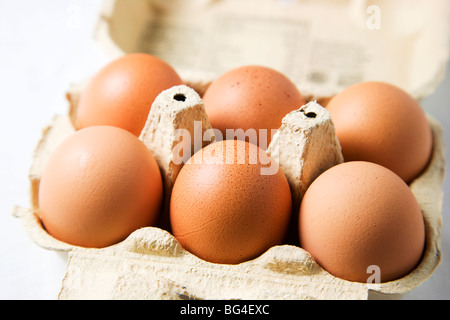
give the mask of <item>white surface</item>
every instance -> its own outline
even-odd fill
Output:
[[[28,186],[28,172],[31,162],[33,150],[41,134],[42,130],[56,113],[62,114],[67,113],[68,107],[64,94],[72,81],[82,80],[106,61],[106,56],[92,36],[101,0],[13,0],[0,0],[0,106],[2,113],[0,120],[1,155],[0,160],[1,179],[0,204],[0,299],[55,299],[59,291],[66,261],[57,253],[42,249],[29,239],[18,219],[12,218],[11,211],[14,204],[29,207]]]
[[[57,253],[40,248],[29,239],[18,219],[12,217],[11,210],[14,205],[29,206],[28,187],[28,170],[31,163],[32,153],[42,130],[56,113],[66,113],[68,107],[64,95],[71,82],[81,80],[104,64],[109,59],[92,36],[101,0],[13,0],[0,0],[0,106],[1,110],[0,125],[1,152],[0,161],[0,299],[56,299],[65,269],[65,257]],[[450,299],[450,229],[448,219],[450,212],[450,174],[446,177],[443,213],[444,222],[442,246],[443,261],[438,269],[428,281],[405,297],[405,299]],[[447,77],[432,96],[422,103],[424,108],[441,122],[445,129],[446,141],[450,141],[450,74],[447,70]],[[447,149],[447,158],[450,159],[450,153]]]

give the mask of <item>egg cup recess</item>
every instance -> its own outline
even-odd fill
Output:
[[[137,230],[122,242],[102,249],[91,249],[73,246],[57,240],[46,232],[36,214],[39,181],[43,166],[54,148],[74,131],[71,118],[74,113],[83,84],[72,86],[67,95],[71,107],[68,115],[56,115],[51,123],[44,131],[41,139],[36,148],[29,175],[31,187],[31,208],[14,207],[13,214],[21,220],[27,232],[34,242],[46,249],[69,252],[69,259],[59,299],[81,298],[132,299],[156,298],[163,299],[367,299],[377,296],[392,297],[407,293],[425,281],[437,267],[440,261],[442,186],[445,167],[445,159],[442,129],[437,121],[428,116],[434,139],[433,155],[427,168],[410,186],[423,212],[426,230],[426,242],[423,257],[416,269],[403,278],[385,283],[356,283],[334,277],[316,264],[309,253],[297,246],[283,245],[273,247],[255,259],[235,265],[217,264],[206,262],[183,249],[175,238],[167,231],[168,205],[173,184],[183,163],[174,163],[173,147],[179,142],[175,134],[177,129],[184,129],[194,134],[194,121],[202,122],[202,134],[211,128],[200,95],[206,84],[189,83],[189,85],[176,86],[162,92],[155,100],[140,138],[152,152],[159,165],[163,177],[165,197],[160,227],[148,227]],[[307,187],[322,171],[343,161],[329,113],[317,103],[321,98],[310,97],[306,105],[286,115],[267,152],[277,158],[288,180],[294,199],[294,206],[298,205]],[[193,153],[215,140],[213,136],[199,144],[189,141]]]

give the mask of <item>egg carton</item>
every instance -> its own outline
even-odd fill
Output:
[[[284,74],[301,88],[301,92],[319,97],[330,96],[357,82],[377,80],[397,85],[419,100],[430,95],[443,79],[450,52],[448,42],[450,27],[450,3],[446,0],[434,0],[432,6],[428,0],[416,0],[413,7],[408,0],[386,1],[352,0],[317,0],[313,1],[285,0],[104,0],[94,34],[95,38],[112,58],[133,52],[148,52],[160,57],[176,69],[183,79],[189,79],[198,83],[215,78],[236,67],[252,64],[266,65]]]
[[[426,242],[423,256],[418,266],[409,274],[397,280],[384,283],[364,283],[347,281],[333,276],[319,266],[308,252],[298,246],[287,244],[272,247],[255,259],[234,265],[210,263],[199,258],[184,249],[170,232],[168,221],[170,196],[173,184],[183,164],[175,164],[172,149],[179,142],[175,134],[177,129],[184,129],[194,134],[194,121],[202,122],[202,134],[211,127],[201,98],[206,83],[197,84],[186,82],[186,85],[176,86],[161,93],[155,100],[140,138],[155,156],[164,180],[165,196],[161,222],[159,226],[138,229],[122,242],[108,247],[99,249],[78,247],[59,241],[47,233],[40,220],[38,198],[40,177],[45,163],[56,147],[67,137],[75,131],[73,119],[83,84],[71,87],[67,95],[70,105],[68,115],[55,115],[51,123],[44,131],[41,139],[36,148],[29,176],[31,188],[31,208],[15,207],[13,214],[20,219],[27,233],[36,244],[46,249],[67,253],[68,260],[58,299],[304,299],[354,299],[397,298],[414,289],[430,277],[441,261],[441,211],[443,195],[442,187],[445,167],[443,129],[435,119],[427,115],[434,137],[433,153],[428,168],[409,185],[423,212],[426,231]],[[328,99],[309,97],[307,104],[285,116],[281,126],[266,151],[277,159],[288,180],[295,204],[299,204],[306,189],[321,172],[343,161],[342,154],[329,113],[319,102],[325,104]],[[192,153],[214,141],[214,137],[200,144],[192,142],[190,149]]]
[[[140,138],[152,151],[159,164],[166,188],[161,225],[137,230],[121,243],[102,249],[81,248],[59,241],[47,233],[40,221],[38,198],[40,176],[44,165],[55,148],[74,131],[73,120],[84,82],[73,86],[66,93],[71,107],[66,115],[55,115],[43,134],[36,148],[29,174],[31,187],[30,208],[15,207],[12,214],[19,218],[30,237],[41,247],[67,255],[67,265],[58,299],[363,299],[400,297],[418,286],[430,277],[441,261],[442,191],[445,169],[443,130],[438,121],[427,115],[433,134],[433,153],[428,168],[409,185],[423,212],[426,231],[426,244],[421,262],[411,273],[400,279],[384,283],[357,283],[336,278],[322,269],[306,251],[295,245],[274,246],[254,260],[235,265],[215,264],[204,261],[184,250],[170,232],[168,206],[171,188],[182,165],[174,164],[171,153],[175,129],[187,129],[192,133],[192,121],[201,121],[203,131],[210,127],[201,98],[210,82],[223,72],[244,63],[265,64],[286,74],[296,83],[307,98],[308,104],[286,116],[280,129],[268,149],[268,153],[277,158],[288,179],[296,207],[308,185],[325,169],[342,161],[342,154],[328,113],[322,106],[349,81],[362,81],[373,78],[394,82],[419,100],[431,93],[443,77],[442,70],[448,59],[448,4],[446,0],[438,0],[431,7],[423,0],[413,7],[400,1],[383,3],[383,14],[393,10],[402,10],[402,21],[384,16],[382,28],[373,32],[366,27],[369,1],[351,0],[337,1],[213,0],[105,0],[94,35],[112,58],[134,51],[154,52],[175,67],[186,82],[185,86],[174,87],[160,94],[154,104],[144,131]],[[302,35],[299,47],[284,44],[298,32]],[[209,48],[219,48],[219,57],[214,57]],[[243,50],[236,50],[236,43],[244,44]],[[340,68],[331,68],[327,62],[337,64]],[[316,53],[318,48],[323,56],[322,61]],[[191,145],[192,153],[201,146]],[[340,28],[332,28],[333,22],[339,24]],[[199,29],[199,22],[208,27]],[[426,16],[437,17],[431,21]],[[282,152],[289,147],[290,153]],[[256,45],[257,49],[245,45]],[[239,27],[237,33],[234,21]]]

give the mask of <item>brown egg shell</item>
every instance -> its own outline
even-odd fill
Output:
[[[73,276],[65,276],[60,294],[61,299],[70,299],[80,295],[85,297],[128,298],[152,297],[174,299],[192,298],[215,299],[365,299],[379,297],[396,297],[412,290],[430,277],[440,262],[442,187],[445,168],[445,158],[442,128],[436,120],[428,116],[434,139],[433,155],[427,169],[410,186],[417,199],[424,214],[426,233],[426,245],[422,260],[416,269],[403,278],[390,282],[377,284],[354,283],[334,277],[318,266],[306,251],[296,246],[286,245],[273,247],[256,259],[233,266],[209,263],[200,259],[183,249],[171,234],[160,228],[150,227],[137,230],[121,243],[102,249],[93,250],[72,246],[57,240],[46,232],[35,213],[37,194],[42,165],[55,146],[74,130],[69,115],[58,115],[45,130],[36,148],[30,174],[32,208],[15,207],[12,214],[21,220],[25,229],[34,242],[46,249],[71,253],[66,273]],[[201,99],[194,91],[184,85],[170,89],[170,96],[178,91],[188,97],[184,103],[171,101],[162,93],[159,101],[175,107],[176,113],[190,116],[207,124]],[[134,285],[132,290],[124,290],[119,286],[105,286],[105,281],[96,280],[95,274],[104,274],[104,267],[112,272],[110,282],[119,279]],[[69,114],[73,115],[82,85],[75,85],[67,94],[70,105]],[[171,165],[164,168],[159,161],[167,188],[176,176]],[[201,94],[208,85],[206,81],[198,84],[185,82]],[[308,97],[307,101],[321,101],[324,105],[329,98]],[[147,273],[145,279],[137,272],[129,272],[125,266]],[[184,126],[186,122],[172,121],[173,126]],[[180,119],[173,115],[165,114],[168,120]],[[153,128],[144,129],[151,137]],[[184,108],[179,106],[185,104],[189,106]],[[166,274],[162,279],[161,272]]]
[[[335,95],[326,106],[332,117],[336,128],[336,132],[342,147],[342,151],[346,162],[356,160],[374,162],[390,169],[408,183],[418,176],[428,164],[432,148],[432,134],[427,121],[425,113],[418,102],[409,94],[402,89],[389,83],[372,81],[365,81],[350,86]]]
[[[256,65],[246,65],[228,71],[221,75],[210,84],[202,97],[205,105],[206,112],[213,127],[219,129],[225,138],[227,129],[256,130],[258,140],[255,144],[266,149],[271,139],[271,129],[278,129],[285,115],[305,104],[305,100],[295,84],[290,79],[280,72],[268,67]],[[266,135],[261,135],[260,129],[268,130]]]
[[[66,139],[53,151],[44,168],[39,186],[39,207],[38,214],[46,230],[55,237],[65,242],[80,246],[101,248],[121,241],[138,228],[157,225],[162,202],[162,180],[158,164],[149,150],[137,137],[127,130],[111,126],[92,126],[76,131]]]
[[[74,118],[75,127],[79,129],[91,126],[106,125],[117,126],[139,136],[145,124],[152,103],[160,92],[173,86],[184,84],[174,68],[165,61],[156,56],[145,53],[129,53],[115,59],[96,72],[89,80],[80,96],[76,114]]]

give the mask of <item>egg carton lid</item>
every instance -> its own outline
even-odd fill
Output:
[[[354,83],[372,80],[389,82],[402,88],[418,99],[429,96],[444,78],[446,65],[449,57],[450,6],[447,0],[387,1],[349,0],[339,1],[325,0],[311,1],[289,0],[133,0],[105,0],[95,31],[95,36],[113,58],[131,52],[147,52],[158,56],[170,63],[186,79],[197,81],[208,81],[235,67],[252,64],[269,66],[285,74],[295,82],[304,94],[323,97],[332,95]]]

